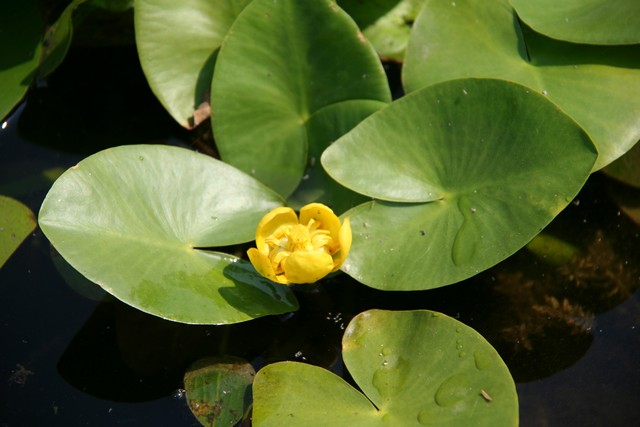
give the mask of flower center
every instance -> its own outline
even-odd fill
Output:
[[[276,274],[280,274],[283,272],[282,263],[292,252],[301,251],[321,251],[331,255],[337,250],[329,231],[320,228],[321,224],[315,220],[311,219],[307,225],[298,224],[292,225],[284,225],[280,227],[270,236],[265,239],[265,243],[269,246],[269,257],[274,267]]]

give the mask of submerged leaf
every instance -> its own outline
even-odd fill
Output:
[[[222,358],[211,358],[199,360],[189,368],[184,377],[184,383],[189,407],[194,415],[203,426],[210,427],[235,425],[248,411],[251,401],[251,386],[255,373],[254,369],[251,364],[242,359],[233,357],[224,357]]]

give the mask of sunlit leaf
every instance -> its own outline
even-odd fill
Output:
[[[223,45],[217,61],[212,86],[213,129],[222,159],[255,177],[285,197],[290,196],[304,177],[307,168],[313,168],[310,153],[322,151],[332,140],[318,139],[318,135],[336,135],[337,131],[346,132],[363,118],[391,100],[386,77],[377,56],[349,16],[332,1],[254,0],[237,19]],[[312,172],[322,175],[321,167]],[[319,186],[316,190],[327,191]]]
[[[414,25],[403,68],[403,81],[408,92],[436,83],[453,79],[471,77],[496,78],[517,82],[532,88],[548,97],[587,131],[598,148],[599,155],[593,170],[600,169],[622,155],[640,139],[640,96],[640,44],[628,46],[596,46],[580,45],[549,39],[521,26],[507,0],[467,0],[445,1],[427,0]]]
[[[54,184],[42,205],[39,220],[42,230],[59,252],[76,270],[124,302],[159,317],[187,323],[234,323],[270,314],[292,311],[298,307],[288,288],[274,284],[258,275],[249,264],[233,256],[207,249],[252,240],[256,225],[264,214],[282,203],[279,197],[252,178],[223,163],[209,157],[180,148],[163,146],[124,146],[103,151],[84,160],[63,174]]]
[[[439,313],[428,311],[397,312],[370,310],[355,317],[346,329],[342,344],[345,366],[362,393],[334,374],[322,368],[295,362],[282,362],[266,366],[255,377],[253,422],[255,427],[303,427],[338,426],[362,427],[381,426],[436,426],[449,427],[518,426],[518,403],[514,384],[508,369],[495,350],[474,330],[453,319]]]
[[[183,126],[189,128],[208,117],[208,113],[202,113],[198,119],[194,120],[194,113],[199,109],[208,111],[209,91],[216,55],[224,37],[236,17],[251,0],[187,0],[183,1],[163,0],[135,0],[135,20],[136,42],[142,67],[152,89],[160,101],[175,120]]]
[[[426,289],[450,284],[468,278],[508,257],[527,243],[549,223],[574,197],[587,179],[596,156],[596,151],[587,134],[573,121],[543,96],[520,85],[499,80],[463,79],[434,85],[408,95],[368,118],[326,150],[321,161],[332,177],[352,190],[388,202],[372,201],[348,211],[354,236],[351,251],[342,269],[362,283],[380,289],[395,290]]]

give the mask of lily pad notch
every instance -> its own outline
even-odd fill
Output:
[[[408,290],[429,289],[454,283],[470,277],[500,262],[525,245],[549,223],[576,195],[587,179],[597,156],[596,148],[585,131],[545,97],[524,86],[502,80],[484,79],[460,79],[429,86],[405,96],[367,119],[327,149],[320,160],[329,174],[345,187],[375,199],[347,211],[344,215],[350,217],[354,239],[350,254],[342,269],[357,280],[371,287],[386,290]]]

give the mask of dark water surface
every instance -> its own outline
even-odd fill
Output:
[[[517,382],[522,427],[633,426],[640,421],[640,227],[625,216],[611,200],[608,192],[618,184],[597,173],[573,202],[545,231],[577,247],[581,253],[560,267],[524,249],[505,262],[465,282],[437,290],[411,293],[375,291],[343,275],[326,281],[321,287],[298,289],[302,309],[293,315],[272,317],[226,327],[181,325],[156,319],[109,298],[69,270],[37,228],[0,271],[0,426],[197,426],[181,392],[183,371],[199,358],[218,353],[223,342],[227,353],[250,359],[257,366],[276,360],[298,360],[324,366],[348,377],[340,363],[339,346],[343,328],[355,314],[370,308],[439,310],[477,329],[499,350]],[[11,195],[29,206],[36,214],[54,175],[104,147],[133,143],[166,143],[194,148],[200,144],[175,124],[151,94],[138,65],[134,49],[74,49],[61,68],[31,92],[27,100],[7,121],[0,133],[0,194]]]

